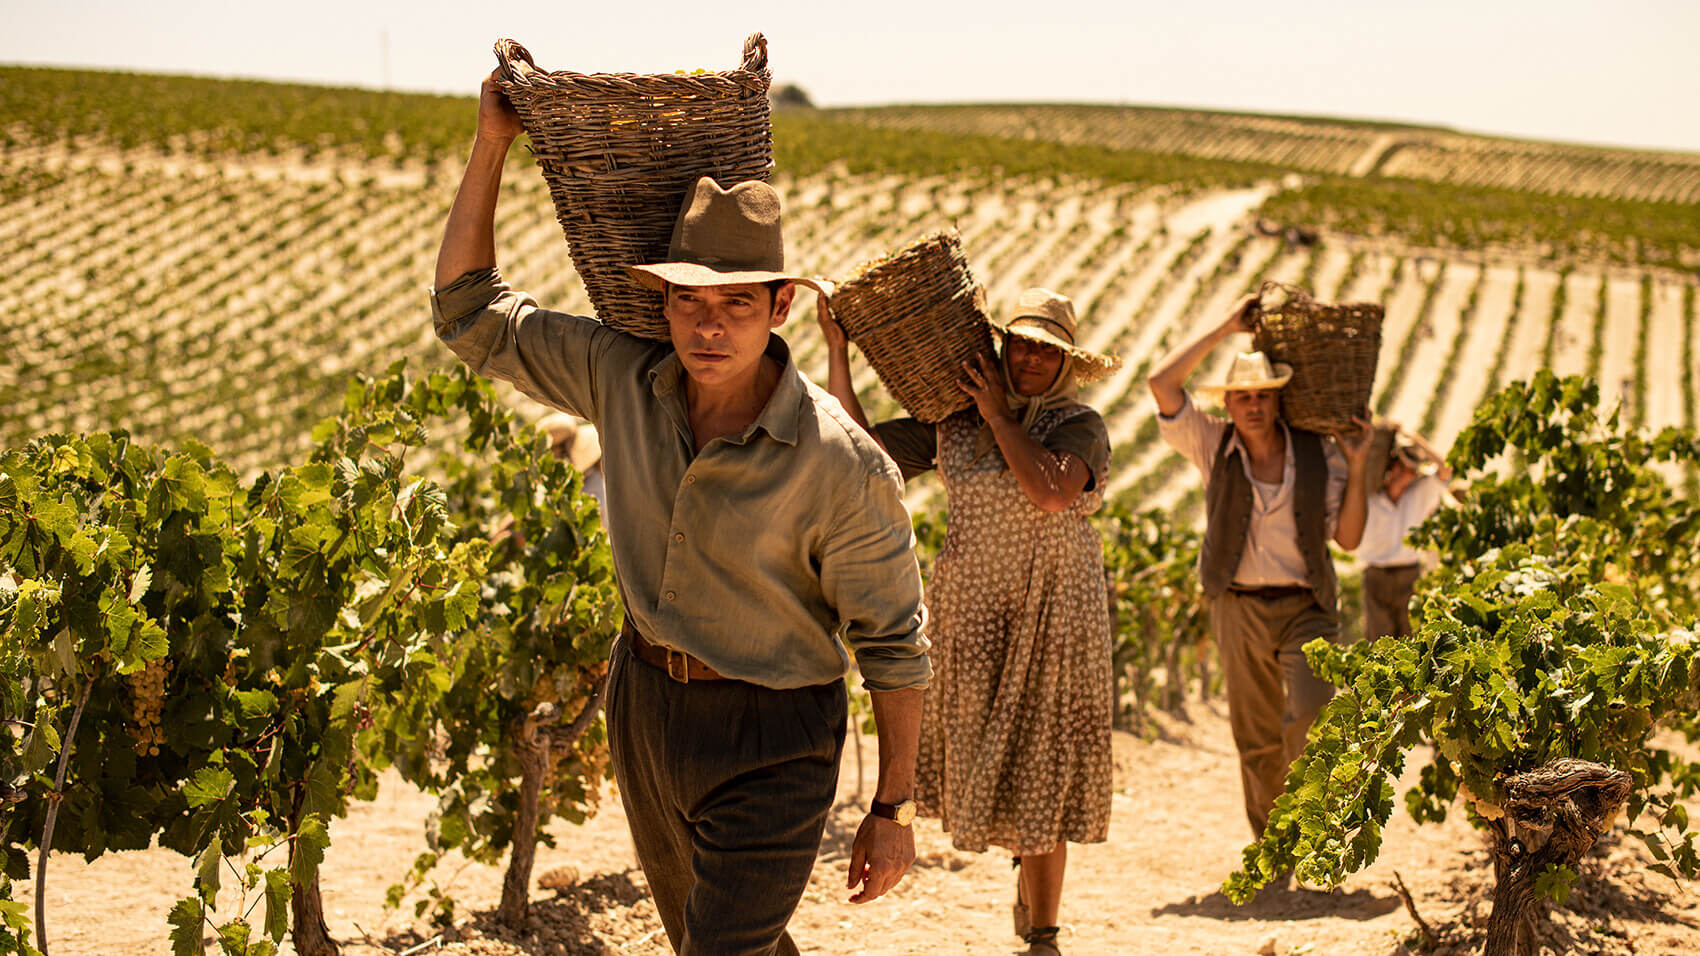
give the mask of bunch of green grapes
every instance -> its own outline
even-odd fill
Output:
[[[170,659],[147,662],[143,669],[126,676],[131,693],[131,722],[127,729],[135,741],[136,753],[145,756],[156,756],[164,737],[160,721],[165,693],[165,682],[172,668]]]

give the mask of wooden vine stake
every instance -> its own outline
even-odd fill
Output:
[[[60,800],[64,791],[67,768],[74,740],[95,679],[91,675],[83,685],[62,743],[52,795],[45,818],[39,851],[35,883],[37,948],[43,956],[48,956],[49,949],[45,926],[46,874]]]

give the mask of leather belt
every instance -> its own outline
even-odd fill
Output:
[[[1422,566],[1417,562],[1409,562],[1407,563],[1388,565],[1369,565],[1367,569],[1383,572],[1403,572],[1418,569]]]
[[[1230,585],[1227,590],[1235,594],[1267,601],[1273,601],[1303,595],[1312,595],[1312,589],[1305,586],[1296,586],[1243,587],[1235,585]]]
[[[685,683],[694,680],[730,680],[705,663],[685,652],[650,642],[632,626],[628,618],[621,629],[629,638],[629,645],[634,656],[646,663],[666,671],[669,677],[678,682]]]

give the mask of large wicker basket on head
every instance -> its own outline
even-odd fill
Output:
[[[574,263],[600,319],[608,325],[646,338],[668,339],[660,295],[630,279],[626,266],[665,261],[671,233],[689,187],[701,176],[711,176],[725,188],[745,180],[767,180],[773,164],[766,41],[758,32],[745,41],[741,66],[731,71],[690,74],[588,74],[541,71],[523,46],[505,38],[495,44],[500,85],[518,111],[547,184]]]
[[[832,314],[867,358],[886,388],[910,415],[923,422],[935,423],[972,404],[972,399],[956,384],[963,376],[962,362],[994,349],[982,291],[973,279],[957,233],[953,230],[931,234],[879,260],[863,265],[840,283],[830,300]]]
[[[1282,392],[1283,415],[1290,426],[1326,433],[1353,430],[1353,416],[1367,417],[1381,341],[1382,306],[1371,303],[1329,304],[1316,302],[1305,289],[1283,283],[1265,282],[1260,289],[1254,336],[1255,346],[1272,360],[1290,365],[1294,374]]]

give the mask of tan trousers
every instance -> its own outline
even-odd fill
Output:
[[[1273,599],[1227,592],[1212,603],[1212,623],[1222,663],[1230,709],[1230,724],[1239,755],[1245,810],[1255,836],[1263,835],[1275,799],[1283,790],[1288,768],[1305,747],[1307,733],[1318,712],[1333,697],[1334,687],[1313,675],[1301,650],[1304,644],[1319,637],[1338,640],[1339,612],[1319,606],[1308,591]]]
[[[1421,565],[1414,563],[1392,567],[1365,567],[1363,574],[1363,599],[1365,615],[1365,638],[1372,641],[1385,636],[1410,636],[1413,631],[1408,609],[1415,584],[1422,573]]]

